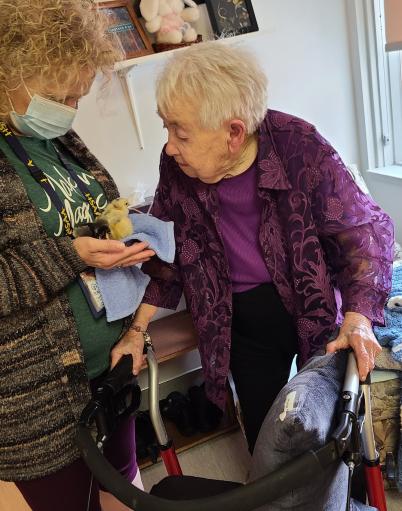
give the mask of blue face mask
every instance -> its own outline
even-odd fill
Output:
[[[10,111],[10,118],[15,128],[24,135],[30,136],[44,140],[56,138],[65,135],[71,128],[77,112],[77,110],[69,106],[47,99],[36,94],[32,97],[25,114],[19,114],[14,111]]]

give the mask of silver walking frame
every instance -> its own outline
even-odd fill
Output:
[[[209,497],[184,500],[175,500],[149,494],[133,486],[120,475],[103,456],[101,447],[113,431],[108,431],[105,425],[114,424],[115,419],[107,416],[114,407],[109,404],[114,395],[120,403],[122,394],[127,399],[127,388],[131,389],[134,395],[139,393],[137,381],[131,374],[132,361],[131,356],[121,361],[106,379],[101,396],[105,396],[106,404],[96,395],[83,412],[78,426],[77,443],[84,460],[98,481],[119,500],[131,509],[139,511],[215,511],[222,508],[226,511],[252,511],[263,505],[276,500],[291,490],[308,485],[314,476],[331,464],[343,460],[349,468],[350,478],[356,465],[363,463],[370,505],[381,511],[386,511],[385,495],[378,453],[375,446],[371,415],[370,396],[370,377],[364,383],[360,383],[355,357],[351,351],[348,358],[341,398],[342,408],[338,424],[329,442],[319,449],[307,452],[282,466],[277,470],[254,481]],[[160,452],[170,477],[166,478],[167,482],[174,480],[177,487],[178,476],[185,486],[187,478],[181,475],[181,469],[172,443],[169,439],[159,411],[158,364],[150,340],[145,347],[149,373],[149,397],[150,415],[160,447]],[[129,398],[128,413],[134,413],[135,406],[139,406],[138,398]],[[96,439],[92,437],[90,430],[95,423],[98,431]],[[127,411],[119,413],[120,407],[117,412],[123,417]],[[346,510],[349,510],[349,499]]]

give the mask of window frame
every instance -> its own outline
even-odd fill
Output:
[[[390,96],[392,108],[391,109],[391,113],[393,136],[393,154],[394,164],[402,166],[402,51],[388,52],[389,66]]]
[[[346,6],[349,23],[349,29],[353,74],[355,86],[356,106],[361,152],[361,164],[364,169],[379,169],[390,168],[399,171],[402,164],[402,80],[397,88],[394,81],[397,72],[401,73],[401,58],[402,52],[385,52],[385,40],[384,9],[383,0],[355,0],[351,2],[346,0]]]

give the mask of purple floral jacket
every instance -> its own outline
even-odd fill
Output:
[[[299,363],[303,363],[324,345],[342,319],[342,312],[351,311],[362,313],[375,323],[383,324],[383,308],[391,283],[393,243],[393,225],[389,217],[357,187],[337,153],[312,125],[296,117],[270,110],[259,129],[258,169],[259,177],[258,191],[264,202],[259,238],[269,272],[286,308],[293,315],[299,338]],[[205,184],[184,174],[173,159],[163,151],[161,156],[160,177],[152,212],[157,218],[174,221],[177,247],[175,265],[168,265],[157,260],[142,267],[152,276],[143,302],[166,308],[176,308],[183,290],[199,337],[199,346],[208,396],[222,408],[225,400],[225,387],[229,366],[231,336],[232,292],[228,264],[217,221],[219,206],[216,186]]]

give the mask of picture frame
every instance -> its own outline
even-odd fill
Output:
[[[205,0],[214,35],[218,37],[238,35],[259,30],[257,22],[252,5],[251,0]]]
[[[111,18],[111,24],[108,32],[116,33],[120,41],[125,52],[125,58],[129,59],[154,53],[152,45],[136,14],[131,0],[113,0],[109,1],[102,1],[97,3],[98,8]]]

